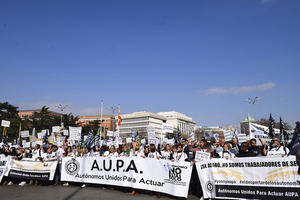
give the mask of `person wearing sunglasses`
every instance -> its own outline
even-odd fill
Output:
[[[278,137],[273,137],[271,141],[269,149],[267,155],[270,156],[284,156],[288,155],[289,151],[289,149],[281,145],[280,141]]]

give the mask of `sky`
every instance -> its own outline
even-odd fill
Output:
[[[193,118],[197,125],[238,125],[249,113],[256,118],[268,118],[271,112],[276,121],[281,117],[293,126],[300,120],[300,86],[299,82],[300,68],[300,0],[229,0],[225,1],[203,0],[151,0],[147,1],[135,0],[80,0],[0,0],[0,69],[1,73],[0,90],[0,102],[6,101],[23,109],[36,109],[46,105],[53,111],[57,111],[55,105],[61,104],[70,106],[63,112],[79,115],[98,114],[102,99],[105,113],[111,113],[110,107],[116,107],[120,104],[121,114],[143,111],[155,112],[174,111],[183,113]],[[257,97],[262,98],[254,105],[248,104],[244,99]]]

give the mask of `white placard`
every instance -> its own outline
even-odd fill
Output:
[[[44,137],[47,133],[47,129],[42,130],[41,132],[43,135]]]
[[[31,146],[33,149],[36,144],[36,142],[32,142],[31,145]]]
[[[24,138],[29,137],[29,131],[27,130],[25,131],[21,131],[21,137]]]
[[[148,139],[151,139],[156,138],[155,135],[155,128],[151,126],[148,126],[147,131],[148,135]]]
[[[173,138],[171,139],[169,139],[165,142],[168,144],[174,145],[175,141],[175,139]]]
[[[145,138],[144,140],[143,138],[141,141],[141,144],[145,144],[146,142]]]
[[[167,123],[163,123],[162,126],[162,133],[173,133],[174,131],[174,126],[171,124]]]
[[[24,146],[22,147],[26,148],[29,148],[31,144],[30,142],[26,142]]]
[[[77,141],[81,139],[81,137],[82,127],[69,127],[69,131],[70,137],[69,139],[73,140],[77,140]]]
[[[63,146],[63,142],[59,141],[57,143],[58,148],[59,147]]]
[[[210,158],[210,153],[206,152],[198,151],[196,151],[195,157],[195,161],[199,161],[197,162],[205,160]]]
[[[148,144],[156,144],[157,143],[157,139],[155,138],[150,138],[152,139],[148,139]]]
[[[128,144],[132,142],[132,138],[126,138],[126,143]]]
[[[45,137],[46,133],[44,132],[40,132],[38,133],[37,134],[39,139],[41,139]]]
[[[1,125],[1,126],[6,127],[10,127],[10,121],[2,120]]]
[[[36,144],[42,145],[44,143],[41,141],[36,141]]]
[[[107,136],[109,137],[113,137],[114,136],[114,132],[112,131],[107,131]]]
[[[68,136],[69,135],[69,131],[67,130],[63,130],[63,134],[64,136]]]
[[[52,132],[56,133],[59,132],[60,132],[60,126],[53,126],[52,128]]]
[[[114,133],[114,137],[119,137],[119,130],[116,130]]]

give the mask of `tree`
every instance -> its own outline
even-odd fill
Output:
[[[0,121],[5,120],[10,121],[10,127],[6,129],[6,135],[8,136],[8,140],[11,141],[17,137],[19,133],[19,129],[21,121],[20,117],[18,115],[18,107],[15,106],[10,104],[7,102],[2,102],[4,103],[0,103]],[[4,129],[2,126],[1,126],[0,130],[2,134]]]

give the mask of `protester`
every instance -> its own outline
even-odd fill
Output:
[[[268,152],[268,156],[271,156],[275,154],[276,155],[280,155],[284,156],[288,155],[289,151],[289,149],[281,145],[279,138],[280,137],[273,137],[271,141],[270,146]]]
[[[113,145],[111,145],[108,152],[107,150],[103,155],[105,157],[118,157],[119,155],[117,151],[116,150],[115,146]]]
[[[155,144],[150,144],[149,148],[150,152],[149,152],[147,157],[150,158],[155,158],[160,159],[161,157],[161,156],[157,150],[156,151],[156,147]]]
[[[182,161],[186,161],[188,157],[187,156],[183,151],[182,147],[183,149],[183,147],[180,143],[177,147],[176,153],[175,151],[173,154],[173,160],[171,160],[177,162]]]

